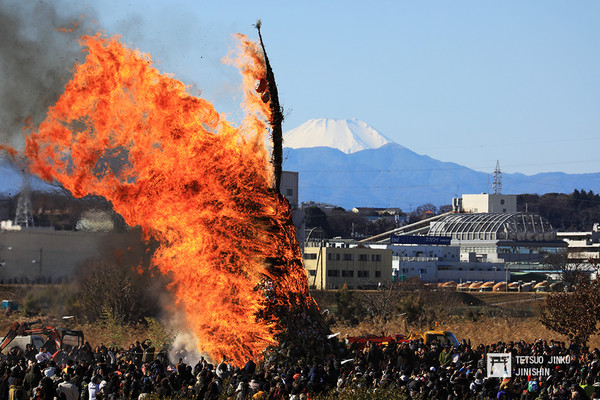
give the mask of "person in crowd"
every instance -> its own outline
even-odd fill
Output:
[[[35,358],[38,363],[41,363],[49,361],[52,357],[52,354],[46,350],[46,348],[42,346],[43,347],[40,347],[38,354],[36,354]]]
[[[77,400],[79,397],[79,391],[76,385],[71,382],[71,375],[68,373],[64,373],[62,382],[58,383],[57,387],[57,391],[64,394],[66,400]]]
[[[143,349],[149,349],[147,341],[134,343],[124,349],[99,345],[94,350],[89,343],[70,349],[67,358],[59,362],[47,357],[43,348],[32,361],[24,352],[0,356],[0,400],[41,399],[91,400],[100,399],[190,398],[208,400],[225,397],[234,400],[253,398],[280,400],[313,398],[321,394],[340,395],[346,391],[363,390],[371,391],[384,390],[398,391],[408,398],[437,399],[542,399],[557,400],[574,398],[587,399],[600,398],[600,350],[554,340],[499,342],[475,347],[467,340],[454,347],[437,342],[425,343],[421,340],[408,340],[397,343],[370,343],[363,348],[336,338],[309,341],[313,327],[307,323],[306,329],[288,341],[269,348],[262,360],[249,360],[243,365],[232,365],[225,356],[215,363],[204,358],[190,362],[179,356],[176,363],[171,363],[166,355],[144,356]],[[487,353],[509,353],[513,359],[518,356],[569,357],[571,362],[549,366],[542,375],[525,375],[518,373],[514,360],[511,378],[488,378]]]

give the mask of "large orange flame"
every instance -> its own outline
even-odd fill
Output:
[[[208,101],[189,94],[182,82],[156,71],[149,56],[126,48],[117,39],[98,36],[85,36],[80,41],[89,51],[84,63],[76,66],[75,73],[56,105],[50,108],[46,120],[26,140],[26,155],[31,161],[31,170],[46,180],[56,180],[77,197],[92,194],[105,196],[130,225],[138,225],[161,244],[152,262],[173,280],[171,288],[186,314],[189,326],[198,337],[200,348],[215,359],[224,356],[238,364],[260,356],[262,350],[273,342],[280,326],[270,307],[311,307],[314,303],[310,297],[287,201],[270,189],[272,178],[265,141],[269,110],[251,86],[265,74],[262,56],[256,43],[239,35],[238,56],[231,61],[241,69],[246,87],[244,105],[247,115],[241,128],[228,123]],[[265,287],[274,287],[266,300]]]

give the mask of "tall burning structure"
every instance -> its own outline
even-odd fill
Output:
[[[126,48],[117,39],[97,36],[83,36],[80,41],[87,49],[86,60],[75,67],[75,72],[58,101],[48,111],[47,117],[27,138],[25,151],[32,172],[47,180],[55,180],[77,197],[93,194],[105,197],[128,224],[142,226],[145,235],[161,243],[153,257],[153,265],[171,279],[170,288],[187,317],[187,324],[198,338],[202,350],[215,358],[226,357],[238,364],[259,356],[290,321],[281,310],[314,311],[316,306],[310,295],[287,200],[277,192],[278,174],[271,170],[264,135],[268,132],[281,133],[281,114],[279,104],[273,104],[276,90],[263,48],[245,36],[237,35],[238,47],[231,61],[243,74],[245,118],[239,127],[229,123],[207,100],[190,95],[183,83],[154,69],[150,56]],[[255,90],[255,83],[269,81],[270,99]],[[279,132],[271,124],[279,119]]]

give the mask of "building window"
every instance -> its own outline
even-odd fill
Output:
[[[363,271],[365,270],[361,271],[359,270],[357,275],[358,275],[359,278],[368,278],[369,276],[369,271]]]
[[[317,258],[317,254],[315,253],[305,253],[304,255],[304,259],[309,260],[316,260]]]
[[[289,196],[293,196],[293,189],[289,188],[286,191],[286,195]]]
[[[381,276],[381,271],[375,271],[375,276],[376,278],[380,278]]]
[[[371,256],[371,261],[376,262],[381,262],[381,255],[379,254],[374,254],[372,255]]]
[[[308,270],[308,271],[309,276],[313,276],[312,277],[316,276],[316,270]]]
[[[354,259],[353,254],[346,253],[344,254],[343,255],[343,260],[346,261],[353,261]]]
[[[334,270],[332,269],[327,271],[327,276],[330,277],[339,277],[340,275],[340,271],[338,270]]]
[[[359,254],[359,261],[368,261],[368,255],[366,254]]]
[[[342,277],[353,277],[354,275],[354,271],[352,270],[342,270]]]
[[[340,254],[338,253],[329,253],[328,256],[328,260],[340,260]]]

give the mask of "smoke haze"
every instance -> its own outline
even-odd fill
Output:
[[[0,0],[0,87],[0,142],[21,149],[24,142],[21,132],[26,123],[26,118],[31,118],[32,124],[37,125],[45,118],[48,107],[55,103],[72,74],[73,66],[84,57],[77,39],[83,34],[88,32],[90,18],[76,13],[69,15],[69,7],[61,7],[59,12],[56,3],[43,1],[27,2]],[[85,10],[87,15],[92,10]],[[64,28],[67,32],[58,31]]]

